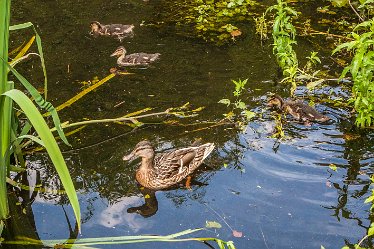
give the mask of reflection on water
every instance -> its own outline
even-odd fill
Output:
[[[114,78],[60,113],[63,120],[78,121],[84,118],[101,118],[116,117],[148,107],[160,110],[190,102],[193,107],[205,106],[199,116],[182,119],[183,126],[150,125],[129,134],[129,127],[120,124],[88,126],[70,139],[73,149],[64,154],[78,192],[83,218],[81,238],[143,234],[168,234],[190,228],[203,227],[207,221],[218,221],[223,227],[214,231],[204,232],[200,236],[218,236],[222,239],[234,241],[237,248],[302,248],[339,248],[345,244],[357,243],[364,235],[370,223],[369,206],[363,202],[369,194],[370,177],[373,173],[374,138],[372,134],[355,130],[349,121],[349,112],[321,100],[346,95],[345,90],[333,85],[328,91],[318,90],[312,93],[303,88],[297,92],[298,97],[316,99],[318,110],[332,118],[333,122],[325,124],[313,124],[309,127],[293,122],[284,122],[285,139],[281,140],[270,138],[276,124],[270,112],[265,106],[266,96],[270,93],[284,93],[282,85],[276,86],[272,84],[276,69],[269,44],[261,46],[249,28],[243,30],[243,40],[239,40],[235,46],[217,48],[193,39],[177,36],[171,30],[140,26],[143,20],[150,21],[156,15],[153,1],[130,1],[89,2],[66,1],[41,3],[13,1],[13,22],[30,21],[37,25],[42,37],[49,76],[51,102],[57,106],[80,91],[81,81],[107,75],[114,62],[109,56],[120,43],[114,39],[94,39],[88,35],[90,21],[100,19],[104,23],[135,23],[135,37],[122,43],[132,51],[157,51],[163,55],[157,66],[142,70],[134,70],[134,75]],[[134,179],[136,165],[123,163],[122,156],[132,150],[132,146],[142,139],[148,139],[157,146],[156,151],[185,146],[198,138],[215,143],[217,148],[205,162],[211,169],[197,175],[195,179],[201,183],[192,187],[192,191],[183,188],[144,194]],[[61,206],[68,204],[65,196],[53,191],[62,188],[59,180],[45,153],[27,156],[29,168],[39,172],[40,177],[30,173],[27,178],[32,189],[38,182],[45,191],[24,193],[16,198],[27,200],[27,196],[35,200],[28,205],[27,215],[35,224],[37,236],[43,239],[68,238],[71,230]],[[248,126],[246,133],[240,133],[229,125],[200,130],[188,125],[206,120],[219,121],[228,110],[217,102],[232,91],[231,79],[248,78],[248,91],[242,97],[248,108],[261,113]],[[19,69],[40,83],[43,75],[32,69],[32,60]],[[199,244],[174,244],[168,248],[207,248]],[[308,52],[312,46],[308,41],[300,40],[299,48]],[[15,34],[12,47],[21,44],[23,34]],[[233,238],[231,228],[244,233],[242,238]],[[165,244],[154,244],[151,248],[165,248]],[[71,209],[66,209],[68,219],[73,218]],[[337,172],[329,168],[330,164],[337,165]],[[112,246],[103,246],[103,248],[123,248]],[[216,211],[222,219],[213,212],[207,206]],[[140,245],[136,248],[150,248]]]
[[[101,225],[108,228],[114,228],[119,225],[125,225],[129,227],[133,232],[137,232],[142,229],[149,227],[148,222],[140,217],[135,216],[129,213],[127,207],[130,207],[134,205],[139,204],[140,198],[135,196],[130,197],[124,197],[117,200],[117,202],[110,205],[101,212],[98,222]]]
[[[152,216],[157,212],[158,208],[158,202],[155,193],[156,191],[142,187],[140,187],[141,194],[143,195],[145,203],[144,204],[140,206],[136,206],[128,208],[127,211],[129,213],[137,213],[146,218]]]

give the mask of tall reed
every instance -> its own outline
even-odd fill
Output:
[[[9,30],[14,30],[27,28],[31,27],[34,30],[39,54],[45,78],[45,88],[47,87],[46,74],[40,36],[39,36],[32,23],[26,23],[10,26],[10,0],[0,0],[0,144],[0,225],[2,225],[4,220],[8,217],[9,210],[7,200],[7,194],[6,181],[9,176],[11,154],[23,161],[22,148],[19,144],[24,140],[29,139],[44,146],[51,160],[54,165],[66,192],[68,198],[72,207],[80,229],[80,208],[75,188],[63,157],[58,145],[51,131],[39,110],[35,104],[41,109],[47,111],[52,116],[55,127],[61,139],[67,144],[68,143],[62,130],[57,111],[52,104],[44,100],[40,94],[25,77],[18,73],[14,66],[20,61],[8,63],[8,52]],[[33,101],[21,91],[13,89],[13,82],[8,82],[8,74],[9,70],[18,79],[17,83],[21,83],[27,90],[32,97]],[[15,119],[17,118],[13,109],[13,103],[16,103],[22,111],[23,115],[27,118],[21,133],[17,132],[19,123]],[[33,125],[36,134],[30,134],[30,130]],[[26,45],[24,50],[28,50],[29,46]],[[21,52],[15,57],[21,57]],[[1,231],[3,226],[0,226],[0,233]]]
[[[0,219],[3,220],[7,217],[9,212],[8,207],[7,199],[6,180],[7,173],[10,163],[9,158],[6,154],[10,144],[11,124],[12,107],[12,103],[10,99],[4,96],[0,95],[0,159],[1,157],[0,164]],[[10,0],[0,0],[0,56],[2,60],[0,58],[0,94],[4,93],[12,88],[12,85],[8,83],[8,76],[7,78],[8,70],[7,66],[8,56],[9,26],[10,18]]]

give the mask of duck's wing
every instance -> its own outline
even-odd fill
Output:
[[[196,157],[196,152],[192,146],[188,148],[184,148],[160,154],[157,155],[154,161],[154,168],[158,175],[162,175],[162,178],[169,178],[182,172],[188,169],[189,163]]]
[[[130,54],[125,56],[122,61],[124,64],[135,65],[141,65],[148,64],[158,59],[159,55],[160,54],[156,54],[138,53],[133,53],[135,54]]]
[[[193,172],[203,161],[211,152],[214,148],[214,144],[208,143],[197,147],[192,147],[184,148],[161,154],[155,158],[154,167],[156,172],[163,175],[164,178],[169,178],[178,175],[187,175]]]
[[[322,118],[325,117],[324,115],[320,113],[312,107],[306,104],[299,102],[297,102],[297,106],[300,113],[302,117],[301,117],[302,119],[311,120],[317,120]]]

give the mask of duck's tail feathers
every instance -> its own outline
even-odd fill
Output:
[[[204,147],[204,153],[202,161],[206,159],[213,150],[215,147],[214,143],[208,143],[201,145],[200,148]]]

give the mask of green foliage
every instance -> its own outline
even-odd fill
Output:
[[[277,4],[269,7],[265,13],[271,12],[275,12],[275,19],[274,19],[272,35],[274,41],[273,46],[273,53],[275,54],[277,62],[281,69],[282,69],[284,78],[283,82],[288,82],[292,84],[291,93],[296,89],[296,83],[295,79],[298,67],[298,60],[295,52],[292,45],[297,44],[295,38],[296,34],[296,30],[292,23],[292,19],[297,16],[297,12],[292,8],[287,6],[287,3],[281,0],[277,0]]]
[[[265,17],[265,13],[263,13],[262,16],[258,17],[259,18],[254,18],[256,29],[256,34],[259,34],[262,42],[263,39],[264,40],[268,39],[267,32],[268,34],[268,30],[267,23]]]
[[[240,29],[233,24],[238,20],[243,20],[246,15],[248,15],[248,6],[253,4],[253,1],[249,0],[230,0],[226,1],[200,0],[194,0],[195,4],[197,4],[193,9],[193,14],[192,18],[187,18],[187,22],[193,24],[196,32],[197,36],[203,38],[204,40],[214,42],[218,44],[222,44],[227,42],[234,37],[233,32]]]
[[[47,86],[46,72],[40,37],[31,23],[26,23],[13,26],[9,26],[10,8],[10,0],[5,0],[0,2],[0,68],[1,72],[0,77],[0,136],[1,140],[0,153],[0,215],[1,223],[8,215],[8,210],[6,181],[9,176],[9,172],[15,168],[10,166],[10,158],[13,154],[17,163],[15,166],[25,167],[25,163],[23,158],[21,141],[27,140],[41,144],[45,147],[59,175],[68,197],[70,201],[79,226],[80,228],[80,208],[76,192],[71,178],[61,152],[53,135],[42,115],[32,101],[21,91],[14,89],[14,83],[9,81],[7,77],[10,71],[23,85],[32,96],[36,104],[41,108],[49,112],[53,120],[56,129],[63,140],[68,143],[62,130],[59,118],[56,110],[51,103],[45,101],[36,89],[20,74],[13,68],[20,60],[8,62],[8,50],[9,30],[13,30],[31,27],[35,30],[38,50],[45,78],[45,90]],[[17,116],[13,107],[13,102],[17,103],[22,112],[21,117]],[[33,126],[39,137],[28,134]],[[22,58],[23,49],[15,58]],[[17,119],[22,118],[22,122]],[[26,53],[29,46],[28,47],[24,52]]]
[[[35,129],[39,136],[42,143],[46,149],[48,154],[52,161],[60,177],[60,179],[65,189],[67,195],[73,208],[74,212],[78,222],[80,222],[80,209],[78,200],[75,189],[65,162],[61,152],[53,135],[40,113],[29,98],[22,92],[18,90],[14,89],[8,91],[2,94],[10,98],[17,103]]]
[[[236,123],[239,127],[241,130],[245,131],[246,125],[256,114],[248,109],[247,105],[240,98],[242,94],[248,79],[243,80],[243,81],[239,79],[238,81],[232,80],[232,82],[235,86],[235,90],[233,92],[233,96],[236,97],[234,101],[232,101],[229,99],[221,99],[218,103],[224,104],[228,106],[228,107],[232,106],[232,110],[228,113],[224,114],[225,118]]]
[[[169,11],[163,11],[168,13],[166,20],[170,22],[175,22],[177,26],[183,29],[188,29],[193,26],[192,30],[188,30],[188,32],[192,32],[195,36],[202,38],[206,41],[215,43],[218,45],[222,45],[231,41],[242,34],[236,24],[237,22],[245,19],[250,14],[248,9],[256,3],[252,0],[220,0],[216,1],[210,0],[188,0],[183,2],[175,1],[166,1],[165,8],[169,8]]]
[[[364,127],[371,126],[374,121],[374,80],[373,76],[374,56],[374,19],[364,22],[356,26],[351,35],[354,40],[339,45],[333,52],[333,54],[342,50],[352,51],[354,55],[349,65],[345,67],[340,77],[343,78],[349,72],[351,73],[354,84],[352,90],[352,97],[350,101],[354,106],[355,111],[357,112],[356,120],[355,124],[359,127]]]
[[[349,1],[350,0],[331,0],[329,1],[333,4],[332,5],[339,7],[342,7],[347,5]]]
[[[4,97],[0,95],[0,219],[2,224],[2,220],[8,217],[9,210],[8,207],[7,196],[6,179],[8,172],[10,163],[7,154],[8,149],[10,145],[11,128],[12,118],[12,102]],[[0,3],[0,58],[4,58],[0,62],[0,94],[12,89],[13,85],[8,83],[7,71],[8,49],[9,32],[10,10],[10,0],[2,0]],[[3,225],[1,225],[1,233]]]

